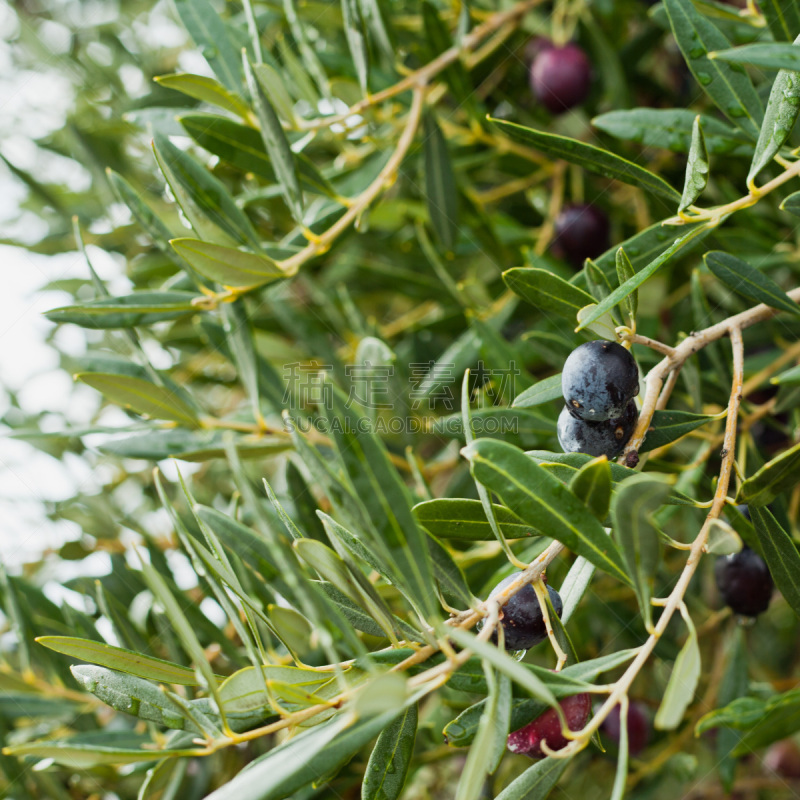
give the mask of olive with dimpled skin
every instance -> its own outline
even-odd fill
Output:
[[[527,650],[547,639],[546,627],[536,592],[531,584],[527,584],[514,595],[500,610],[500,623],[503,628],[505,649],[510,651]],[[563,610],[563,604],[560,595],[552,587],[547,586],[549,597],[559,618]],[[502,591],[519,577],[519,573],[514,573],[498,583],[491,593],[490,598]],[[495,632],[491,639],[497,644],[497,636]]]
[[[592,422],[576,418],[566,405],[562,410],[558,420],[557,430],[558,440],[565,453],[573,452],[582,453],[595,457],[604,455],[610,460],[620,453],[633,433],[638,417],[638,413],[635,402],[630,400],[621,418]]]
[[[566,405],[574,417],[595,422],[618,418],[627,412],[628,402],[639,393],[639,375],[636,363],[630,352],[616,342],[604,340],[594,340],[578,346],[566,359],[562,373],[562,392]]]
[[[773,591],[774,583],[766,563],[755,551],[745,546],[740,552],[732,555],[718,557],[715,563],[715,575],[717,586],[724,601],[735,613],[743,616],[756,617],[768,608]]]

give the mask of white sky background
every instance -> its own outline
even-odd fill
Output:
[[[46,258],[20,248],[0,247],[0,416],[10,408],[7,390],[18,392],[20,403],[27,412],[53,412],[52,429],[63,428],[63,413],[72,427],[86,423],[98,407],[99,395],[87,387],[73,385],[71,377],[58,368],[58,355],[44,339],[54,328],[42,312],[73,301],[67,293],[39,291],[49,281],[71,277],[89,277],[84,260],[76,251]],[[74,523],[48,521],[43,502],[67,499],[79,491],[94,492],[109,478],[100,469],[93,472],[85,461],[69,453],[62,462],[21,441],[6,438],[7,429],[0,423],[0,560],[14,572],[24,562],[39,559],[43,551],[81,536]],[[32,140],[60,127],[72,103],[74,88],[68,78],[54,69],[47,72],[22,71],[13,69],[10,42],[16,34],[18,21],[10,3],[0,0],[0,152],[19,168],[78,189],[88,186],[88,178],[80,164],[37,150]],[[29,212],[18,213],[28,191],[0,162],[0,237],[34,241],[43,233],[43,223]],[[151,15],[152,44],[170,46],[182,44],[186,35],[158,3]],[[90,251],[94,266],[113,293],[128,290],[123,264],[94,247]],[[57,341],[63,350],[76,356],[86,350],[84,331],[67,324],[57,332]],[[55,55],[69,44],[68,29],[56,23],[48,23],[44,34]],[[181,56],[181,66],[195,72],[208,72],[204,60],[191,50]],[[87,27],[93,24],[91,10],[109,12],[108,4],[76,3]],[[145,90],[141,73],[129,77],[140,91]],[[107,421],[125,419],[120,412],[113,412]]]

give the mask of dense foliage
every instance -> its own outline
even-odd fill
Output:
[[[13,53],[19,70],[58,70],[74,87],[77,101],[62,128],[36,141],[41,154],[79,163],[84,185],[67,187],[2,155],[8,177],[28,187],[22,211],[47,226],[30,251],[81,254],[86,277],[48,284],[71,299],[48,313],[62,366],[98,404],[91,425],[78,428],[54,413],[30,414],[15,396],[3,420],[9,434],[59,459],[78,456],[106,480],[101,492],[80,494],[47,510],[79,527],[79,537],[34,563],[0,569],[5,634],[0,640],[0,766],[5,797],[266,800],[273,798],[629,798],[796,797],[798,772],[800,561],[798,552],[800,349],[798,266],[800,59],[800,1],[769,0],[741,7],[712,0],[521,0],[322,0],[14,3]],[[632,352],[643,379],[638,387],[623,350],[616,396],[594,372],[596,355],[560,374],[574,348],[598,338]],[[121,266],[112,291],[92,265],[109,254]],[[529,651],[505,649],[517,625],[535,625]],[[84,352],[61,348],[63,326],[83,331]],[[599,458],[584,454],[602,432]]]

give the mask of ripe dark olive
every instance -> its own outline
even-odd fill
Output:
[[[630,755],[636,755],[645,749],[649,739],[650,725],[645,707],[639,703],[631,702],[628,707],[627,720],[628,746]],[[618,705],[611,711],[601,727],[602,731],[609,740],[619,746],[621,727],[620,723],[621,717],[620,706]]]
[[[516,593],[500,610],[500,622],[503,628],[505,649],[511,651],[526,650],[544,641],[547,637],[546,627],[536,593],[532,585],[528,584]],[[560,619],[563,609],[563,605],[560,595],[549,585],[547,589],[554,608]],[[519,573],[514,573],[502,581],[491,591],[490,598],[507,587],[517,578]],[[494,633],[492,639],[496,643],[498,638]]]
[[[755,617],[764,612],[769,605],[774,586],[769,570],[764,560],[755,551],[745,546],[740,552],[732,555],[718,557],[715,564],[715,575],[717,586],[725,603],[736,613],[743,616]]]
[[[608,218],[604,212],[596,206],[587,204],[578,204],[565,207],[555,220],[554,237],[551,249],[555,255],[568,261],[576,268],[581,268],[587,258],[596,258],[610,248],[610,227]]]
[[[618,418],[627,413],[629,401],[639,393],[639,377],[637,365],[631,353],[616,342],[604,340],[595,340],[581,345],[571,352],[566,361],[562,373],[562,392],[566,405],[574,417],[595,422]]]
[[[579,452],[596,457],[604,455],[610,460],[620,453],[630,438],[635,428],[638,417],[638,413],[635,402],[631,400],[626,407],[624,414],[620,418],[593,422],[577,418],[572,414],[567,406],[560,412],[557,428],[558,440],[564,452]]]
[[[592,78],[592,70],[590,62],[584,51],[575,44],[570,43],[562,47],[551,46],[542,48],[533,60],[530,70],[530,86],[538,101],[554,114],[560,114],[583,102],[589,94]]]
[[[507,741],[507,749],[514,753],[523,754],[535,759],[545,755],[541,747],[542,740],[546,741],[547,747],[552,750],[560,750],[568,744],[568,740],[563,736],[559,719],[555,710],[551,708],[524,727],[509,734]],[[591,700],[588,692],[566,698],[559,703],[566,718],[568,728],[572,731],[583,729],[589,718],[591,707]]]

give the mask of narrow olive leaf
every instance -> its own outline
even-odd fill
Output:
[[[777,587],[791,608],[800,616],[800,553],[793,539],[778,522],[768,508],[753,505],[750,512],[762,549],[763,556]]]
[[[776,41],[783,41],[792,42],[800,28],[800,2],[796,0],[760,0],[759,8],[766,19],[771,32]]]
[[[277,113],[294,126],[295,120],[294,102],[285,85],[281,72],[266,63],[253,63],[252,68],[256,78],[271,101]]]
[[[107,329],[117,329],[151,325],[156,322],[175,319],[197,311],[192,301],[202,296],[194,293],[173,291],[163,292],[142,291],[118,297],[102,298],[75,305],[56,308],[45,312],[45,316],[54,323],[72,323],[86,328]]]
[[[752,185],[755,179],[780,151],[792,132],[800,112],[800,73],[782,69],[775,78],[768,102],[755,151],[747,178],[748,186]],[[800,44],[800,35],[794,45]]]
[[[431,534],[441,539],[458,539],[472,541],[489,541],[495,538],[490,524],[485,515],[481,501],[477,500],[454,498],[441,498],[418,503],[412,510],[416,518]],[[509,539],[528,538],[539,534],[504,506],[493,504],[494,516],[504,535]]]
[[[701,125],[700,117],[698,114],[693,123],[691,144],[688,155],[683,193],[678,208],[679,212],[683,212],[696,202],[706,188],[709,176],[709,160],[703,131]]]
[[[800,71],[800,49],[793,44],[775,43],[758,43],[734,48],[715,50],[711,55],[712,61],[720,61],[737,64],[747,64],[770,69],[794,71]],[[792,32],[792,38],[796,34]]]
[[[795,192],[787,197],[780,205],[781,210],[784,210],[797,216],[800,216],[800,192]]]
[[[599,521],[603,522],[607,517],[611,502],[612,478],[610,465],[608,460],[604,455],[590,461],[586,464],[575,474],[570,482],[569,488],[586,506]]]
[[[165,135],[157,133],[153,141],[153,148],[158,165],[186,217],[200,238],[225,244],[245,244],[259,248],[259,238],[247,216],[239,207],[223,183],[190,155],[174,145]]]
[[[574,320],[578,311],[583,307],[593,302],[593,298],[588,293],[545,269],[519,267],[506,270],[502,275],[507,286],[515,293],[545,313],[552,312],[570,321]]]
[[[498,671],[509,677],[514,683],[518,684],[534,698],[554,708],[557,708],[557,700],[552,691],[540,677],[515,660],[504,651],[489,643],[479,639],[472,633],[463,629],[454,628],[447,633],[457,644],[474,652],[479,658],[495,667]]]
[[[293,154],[279,119],[269,99],[254,73],[251,65],[245,54],[244,67],[247,84],[259,123],[262,139],[270,159],[286,203],[296,221],[301,221],[303,212],[303,200]]]
[[[571,550],[630,586],[632,582],[626,573],[619,550],[589,510],[568,488],[517,448],[504,442],[488,439],[479,439],[462,450],[462,454],[469,460],[474,477],[491,491],[495,492],[512,511],[542,534],[558,540]]]
[[[512,138],[529,145],[551,156],[568,161],[584,168],[589,171],[638,187],[673,202],[680,201],[680,194],[662,178],[634,163],[611,152],[578,140],[525,127],[511,122],[490,118],[491,122]]]
[[[164,759],[148,771],[145,779],[140,788],[137,800],[165,800],[179,796],[178,792],[185,777],[189,764],[189,760],[169,759]]]
[[[187,685],[196,685],[198,681],[193,670],[167,661],[96,641],[65,636],[44,636],[36,638],[36,642],[54,651],[94,664],[130,674],[146,679],[170,684]]]
[[[130,376],[104,373],[81,373],[76,378],[99,391],[114,403],[154,419],[171,420],[190,427],[196,427],[200,424],[196,412],[174,393],[165,388],[142,379]]]
[[[561,380],[561,373],[542,380],[520,393],[513,401],[512,406],[518,408],[531,407],[543,404],[562,397]]]
[[[722,251],[712,251],[704,255],[704,261],[712,273],[736,293],[778,309],[800,316],[800,306],[795,302],[770,278],[759,270],[730,254]]]
[[[434,575],[442,593],[451,605],[457,604],[461,607],[474,607],[476,601],[469,588],[463,572],[446,546],[431,534],[427,537],[428,549],[431,559]]]
[[[696,10],[691,0],[663,0],[676,41],[691,72],[712,101],[733,124],[741,128],[754,138],[758,136],[763,117],[763,106],[756,90],[744,69],[739,66],[732,66],[708,58],[708,52],[727,49],[731,44],[724,34],[708,19]]]
[[[561,619],[562,623],[566,625],[580,602],[594,575],[596,568],[592,563],[582,557],[577,557],[570,568],[559,590],[563,604]]]
[[[597,307],[597,303],[592,303],[578,310],[576,315],[576,319],[579,325],[582,325],[586,319],[585,327],[599,338],[608,340],[615,341],[616,337],[616,330],[617,322],[614,318],[612,309],[598,317],[594,316],[594,312]]]
[[[412,758],[418,723],[418,704],[411,704],[381,732],[370,755],[361,789],[361,800],[396,800],[401,794]]]
[[[150,237],[156,246],[171,257],[175,258],[169,247],[169,240],[173,238],[173,234],[157,214],[142,199],[140,195],[128,181],[111,169],[106,170],[109,181],[117,196],[130,210],[133,216]]]
[[[181,730],[185,729],[201,732],[199,728],[188,719],[180,707],[169,699],[165,693],[155,684],[134,676],[93,665],[78,665],[71,668],[72,674],[80,685],[86,690],[114,709],[148,721],[152,721],[169,728]]]
[[[432,228],[443,247],[448,250],[453,250],[456,244],[459,232],[458,217],[458,195],[454,173],[446,141],[432,113],[426,113],[423,122],[424,144],[424,181],[427,206]]]
[[[581,330],[610,311],[625,298],[651,277],[663,266],[694,240],[703,234],[707,234],[710,230],[706,225],[697,225],[682,236],[673,240],[672,244],[657,257],[615,290],[604,300],[595,307],[591,314],[586,317],[575,330]]]
[[[626,695],[619,706],[619,737],[618,746],[619,750],[614,782],[610,800],[623,800],[625,793],[627,781],[629,753],[628,722],[628,711],[629,701]]]
[[[358,0],[341,0],[341,8],[345,35],[362,91],[366,93],[368,89],[367,85],[369,65],[369,55],[364,27],[364,22]]]
[[[555,758],[545,758],[529,767],[496,796],[495,800],[545,800],[548,796],[570,763],[571,759]]]
[[[800,366],[795,366],[779,374],[771,379],[770,383],[782,386],[789,386],[793,387],[800,386]]]
[[[217,80],[208,76],[186,73],[177,73],[161,76],[157,76],[153,79],[162,86],[179,91],[189,96],[231,112],[245,120],[249,118],[250,110],[248,106],[238,95],[231,92]]]
[[[69,740],[47,740],[4,747],[2,753],[20,758],[27,756],[43,759],[48,759],[74,770],[90,769],[102,765],[117,765],[156,761],[166,757],[188,757],[196,754],[196,749],[178,749],[172,750],[128,748],[118,747],[103,741],[93,742],[79,741],[85,737],[76,737],[77,741],[73,743]],[[109,732],[103,731],[103,736],[110,740]]]
[[[636,109],[612,111],[592,119],[593,126],[616,138],[636,142],[645,146],[665,148],[677,153],[688,153],[691,145],[693,124],[698,115],[689,109],[668,109],[636,108]],[[749,156],[753,150],[752,139],[741,131],[712,116],[700,114],[700,119],[708,152],[713,155]]]
[[[632,577],[641,612],[648,630],[652,627],[652,607],[650,602],[655,575],[660,559],[660,542],[658,530],[652,519],[653,515],[663,504],[670,492],[669,484],[651,473],[636,475],[622,483],[616,491],[611,511],[613,526],[619,541],[623,558]]]
[[[794,488],[797,484],[797,472],[800,467],[800,442],[765,464],[753,475],[745,480],[740,487],[737,496],[737,503],[744,503],[750,506],[765,506],[773,501],[779,495]]]
[[[343,715],[292,738],[255,760],[231,780],[207,796],[207,800],[280,800],[291,795],[345,763],[367,743],[386,728],[403,711],[401,707],[370,718],[354,720],[352,715]]]
[[[207,114],[185,114],[177,119],[189,135],[204,148],[240,170],[260,176],[272,185],[279,182],[270,157],[265,148],[261,134],[256,130],[226,117]],[[328,180],[323,177],[311,161],[303,153],[294,154],[300,184],[304,189],[336,199],[338,195]]]
[[[623,247],[619,247],[616,253],[616,259],[615,263],[618,282],[620,286],[635,276],[635,270],[631,261]],[[629,321],[629,325],[633,326],[638,308],[638,290],[635,290],[624,298],[623,303],[623,307],[627,315]]]
[[[241,90],[241,61],[236,47],[226,25],[208,0],[175,0],[175,6],[183,24],[196,44],[200,47],[204,56],[221,82],[233,93],[238,94]]]
[[[453,39],[448,28],[443,21],[437,7],[428,0],[423,0],[422,5],[423,30],[429,46],[429,55],[431,61],[453,45]],[[445,68],[443,75],[459,106],[469,112],[475,112],[475,97],[469,75],[464,65],[459,59]]]
[[[656,411],[653,416],[651,427],[648,431],[646,438],[639,452],[647,452],[669,444],[713,420],[719,419],[719,416],[698,414],[680,411]]]
[[[720,682],[716,700],[720,707],[724,707],[735,700],[746,695],[749,683],[748,676],[747,654],[744,629],[741,625],[737,625],[733,631],[732,640],[726,654],[727,664]],[[723,725],[717,732],[716,751],[718,762],[717,767],[723,786],[727,792],[732,791],[736,760],[731,754],[741,737],[735,731]]]
[[[701,671],[701,659],[696,630],[689,615],[681,610],[689,632],[687,639],[676,660],[665,692],[654,721],[654,727],[658,730],[674,730],[679,724],[687,708],[692,701]]]
[[[722,708],[714,710],[700,719],[696,727],[696,735],[723,725],[743,731],[737,738],[732,755],[739,756],[794,735],[800,728],[800,690],[793,689],[784,693],[775,695],[767,699],[751,697],[740,697]]]
[[[199,274],[230,287],[257,286],[273,282],[287,277],[286,273],[271,259],[263,255],[244,251],[192,238],[171,239],[170,244],[179,255],[187,260]]]

